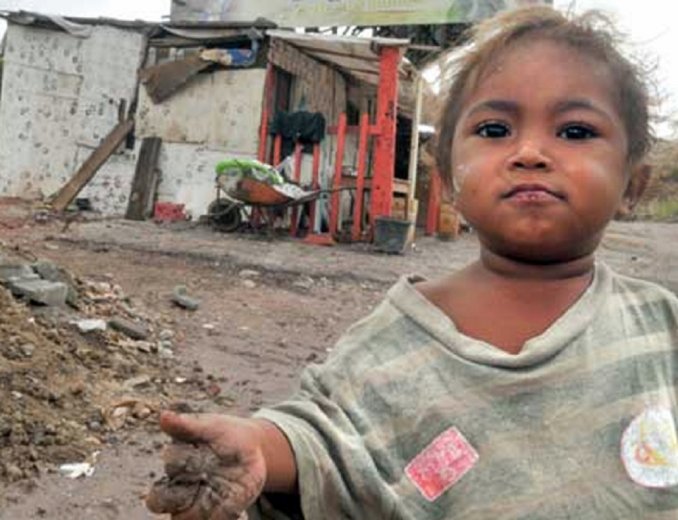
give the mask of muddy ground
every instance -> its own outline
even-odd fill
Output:
[[[65,231],[63,221],[35,222],[30,211],[13,208],[0,215],[0,238],[3,251],[52,260],[80,279],[119,285],[129,306],[146,315],[160,329],[172,330],[174,357],[161,363],[135,353],[133,358],[152,376],[154,384],[134,392],[137,397],[167,405],[174,401],[201,411],[217,410],[243,414],[289,395],[296,388],[298,374],[306,363],[322,361],[343,329],[364,315],[381,299],[387,287],[403,274],[417,272],[431,277],[460,266],[472,259],[478,249],[471,234],[451,243],[423,237],[403,256],[380,256],[365,246],[318,247],[281,237],[272,239],[257,236],[216,234],[208,229],[188,223],[172,227],[118,220],[70,223]],[[140,500],[148,485],[160,472],[159,451],[163,441],[151,415],[120,430],[98,435],[96,449],[100,451],[93,476],[71,481],[47,465],[38,476],[0,484],[0,519],[17,520],[38,518],[147,519],[155,517],[145,511]],[[659,281],[678,292],[678,224],[616,223],[610,230],[599,255],[622,272]],[[200,300],[200,307],[195,313],[174,306],[170,300],[174,286],[185,285],[190,295]],[[70,384],[56,362],[44,377],[63,386]],[[125,379],[120,374],[100,372],[94,365],[89,376]],[[81,407],[90,406],[86,398],[81,398]]]

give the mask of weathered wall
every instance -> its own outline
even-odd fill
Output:
[[[119,101],[124,100],[129,104],[135,93],[137,72],[141,61],[144,38],[140,33],[107,26],[95,26],[91,38],[79,39],[63,32],[11,24],[8,28],[0,109],[0,194],[29,197],[52,194],[63,185],[118,121]],[[83,194],[98,202],[95,208],[109,214],[122,214],[126,207],[130,179],[134,171],[135,155],[122,151],[107,162]]]
[[[157,105],[152,102],[142,86],[140,90],[136,135],[140,138],[155,136],[163,140],[159,163],[161,179],[158,191],[158,200],[184,203],[194,218],[205,214],[208,204],[215,198],[214,177],[214,167],[218,161],[231,157],[253,158],[257,157],[263,95],[266,73],[264,69],[218,71],[201,75],[164,102]]]
[[[322,112],[325,116],[329,125],[335,125],[341,112],[346,111],[346,102],[347,86],[344,77],[334,69],[325,65],[303,53],[293,46],[280,39],[272,38],[270,45],[269,59],[272,63],[295,76],[293,88],[292,110],[305,110],[313,112]]]

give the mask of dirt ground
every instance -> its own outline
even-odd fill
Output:
[[[74,480],[65,478],[47,464],[38,474],[11,483],[0,478],[0,519],[69,518],[142,520],[155,517],[144,510],[141,499],[149,484],[161,471],[159,455],[163,439],[155,426],[155,408],[178,402],[195,410],[243,413],[279,400],[294,391],[300,370],[308,363],[322,361],[343,330],[370,311],[400,274],[415,273],[433,277],[462,265],[474,257],[478,248],[471,234],[451,243],[429,238],[418,239],[415,247],[402,256],[379,255],[366,246],[317,247],[282,237],[272,239],[243,235],[222,235],[197,225],[166,226],[117,220],[71,223],[64,232],[64,222],[34,217],[34,208],[0,205],[0,254],[12,254],[51,260],[85,283],[106,283],[121,288],[126,306],[147,317],[157,336],[163,330],[171,330],[174,358],[161,360],[148,353],[135,352],[103,370],[93,363],[88,376],[123,384],[138,373],[149,374],[151,383],[128,393],[148,404],[151,415],[133,418],[125,428],[94,432],[91,449],[100,451],[93,476]],[[607,234],[600,256],[621,272],[658,281],[678,292],[678,224],[615,223]],[[66,392],[74,382],[68,378],[67,361],[45,366],[45,384],[61,385]],[[173,305],[169,298],[176,285],[185,285],[189,294],[201,301],[195,313]],[[113,392],[88,395],[86,387],[72,406],[87,408],[92,402],[123,397]],[[4,313],[25,320],[34,310],[1,301]],[[95,305],[87,308],[91,315],[103,310]],[[11,362],[0,356],[0,364]],[[84,452],[61,455],[75,457]]]

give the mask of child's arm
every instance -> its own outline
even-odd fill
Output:
[[[191,416],[165,412],[161,417],[161,428],[174,440],[164,453],[166,477],[155,483],[146,500],[148,508],[155,513],[176,515],[181,513],[181,518],[235,518],[255,502],[263,491],[293,493],[296,489],[296,466],[292,450],[286,438],[276,426],[265,420],[245,419],[223,415],[210,414]]]

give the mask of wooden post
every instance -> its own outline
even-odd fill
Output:
[[[396,47],[385,47],[381,47],[380,60],[380,73],[377,106],[377,118],[376,123],[380,130],[375,144],[374,172],[372,177],[371,198],[371,212],[372,224],[378,216],[390,216],[393,196],[393,184],[395,161],[396,127],[398,84],[398,67],[400,60],[400,49]]]
[[[117,125],[104,139],[96,150],[89,156],[76,173],[59,191],[52,202],[53,209],[57,211],[64,211],[66,208],[82,189],[94,176],[99,169],[121,144],[127,135],[134,128],[134,120],[128,119]]]
[[[341,186],[342,180],[342,175],[347,119],[346,113],[341,113],[339,117],[338,127],[337,127],[335,168],[333,182],[332,186],[334,190],[338,190]],[[331,198],[329,233],[333,236],[337,235],[340,215],[340,195],[339,191],[333,191]]]
[[[442,191],[442,183],[439,172],[435,167],[430,170],[429,193],[425,233],[427,235],[432,235],[437,232],[440,212]]]
[[[125,218],[132,220],[144,220],[150,217],[152,213],[154,199],[158,181],[158,172],[157,163],[160,151],[162,140],[157,137],[148,137],[143,139],[137,162]]]
[[[364,197],[364,187],[367,153],[368,147],[369,115],[363,112],[360,119],[359,134],[359,143],[357,163],[357,172],[352,232],[352,240],[356,241],[360,240],[362,231],[363,199]]]

